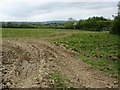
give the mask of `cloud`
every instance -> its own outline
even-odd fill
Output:
[[[69,18],[70,17],[72,17],[76,19],[82,19],[94,16],[103,16],[107,18],[112,18],[112,15],[116,15],[118,11],[117,4],[117,2],[49,2],[44,2],[49,0],[44,0],[46,1],[42,2],[39,0],[1,0],[2,2],[0,4],[0,15],[1,19],[0,20],[5,21],[38,21],[55,20],[65,20]]]

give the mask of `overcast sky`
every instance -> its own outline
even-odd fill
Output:
[[[95,0],[91,0],[91,2],[87,0],[84,0],[84,3],[83,0],[69,0],[69,2],[66,0],[66,2],[62,0],[43,0],[45,1],[37,0],[0,0],[0,21],[43,21],[60,20],[66,20],[71,17],[78,20],[81,19],[85,19],[89,17],[98,16],[102,16],[106,18],[111,18],[112,20],[112,15],[116,15],[118,11],[117,3],[118,5],[118,0],[114,0],[114,3],[113,0],[107,0],[107,2],[102,0],[100,1],[102,2]]]

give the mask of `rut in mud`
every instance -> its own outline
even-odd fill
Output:
[[[52,43],[45,41],[34,39],[5,39],[3,40],[2,51],[2,57],[3,69],[2,71],[3,75],[2,79],[3,87],[18,88],[24,88],[22,87],[29,88],[36,87],[40,88],[51,87],[55,84],[55,81],[49,77],[49,73],[56,71],[58,71],[60,72],[68,78],[69,82],[72,87],[81,87],[79,88],[86,87],[96,88],[113,87],[118,87],[117,84],[117,79],[114,78],[104,74],[102,72],[94,70],[91,66],[88,65],[83,62],[77,58],[76,53],[72,51],[65,48],[64,45],[56,43]]]

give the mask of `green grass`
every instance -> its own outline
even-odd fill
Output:
[[[77,90],[77,88],[74,88],[70,80],[64,75],[59,71],[55,71],[51,73],[49,73],[49,78],[55,81],[54,82],[51,86],[50,84],[50,86],[57,89],[58,90]]]
[[[53,34],[55,33],[50,30],[46,30],[32,29],[14,29],[8,28],[10,29],[6,28],[8,29],[2,29],[2,36],[5,37],[9,37],[7,38],[12,37],[19,37],[17,38],[22,37],[44,37],[51,34]],[[53,29],[53,31],[54,31],[54,30]]]
[[[102,71],[108,72],[113,74],[117,74],[118,72],[118,43],[119,45],[118,40],[119,36],[110,34],[109,33],[101,32],[79,32],[79,33],[71,35],[67,37],[57,39],[53,40],[56,42],[63,43],[67,45],[67,48],[71,48],[75,51],[79,53],[79,55],[80,59],[86,62],[87,63],[92,65],[93,67],[98,69]]]
[[[48,37],[52,35],[60,34],[69,32],[69,30],[65,30],[59,29],[58,30],[54,29],[32,29],[18,28],[3,28],[2,31],[2,37],[9,38],[25,38],[23,37],[30,38],[44,38]],[[71,31],[73,32],[72,29]]]
[[[50,86],[52,87],[57,88],[65,88],[70,87],[70,82],[67,77],[60,72],[59,71],[55,71],[51,73],[49,73],[49,79],[50,77],[53,81],[54,79],[54,83]]]

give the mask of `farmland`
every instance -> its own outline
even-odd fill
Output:
[[[112,35],[108,33],[100,32],[79,32],[79,33],[68,36],[68,37],[57,39],[55,41],[66,44],[68,48],[70,48],[75,51],[78,52],[81,59],[82,60],[89,64],[90,64],[103,71],[111,73],[118,73],[118,66],[117,68],[118,62],[118,51],[119,47],[118,49],[119,44],[118,40],[119,40],[117,35]]]
[[[6,77],[9,81],[11,77],[12,79],[9,83],[9,87],[31,87],[28,85],[33,85],[33,87],[117,87],[117,77],[119,69],[118,64],[118,47],[119,45],[118,40],[119,36],[110,34],[107,32],[102,32],[84,31],[80,30],[50,29],[26,29],[8,28],[2,29],[3,50],[4,54],[3,55],[3,65],[5,69],[8,73],[3,77],[5,86],[8,84],[7,80],[5,79]],[[10,63],[14,69],[11,68],[13,73],[11,76],[9,68],[11,67]],[[32,76],[29,74],[33,73],[32,70],[34,71],[34,75]],[[40,74],[40,77],[36,75]],[[25,82],[24,79],[27,81],[29,82]],[[16,80],[19,81],[15,83]],[[90,84],[89,82],[94,82]],[[27,69],[22,69],[22,68],[26,68]],[[31,79],[35,78],[35,80]],[[13,78],[16,77],[16,79]],[[4,73],[6,72],[5,70]],[[42,79],[39,78],[41,77]]]

